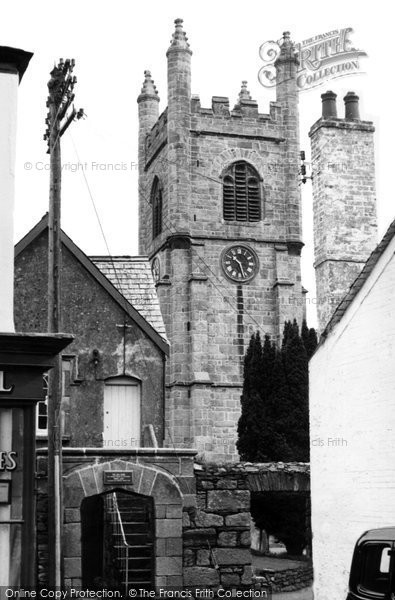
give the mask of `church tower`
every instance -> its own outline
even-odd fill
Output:
[[[228,461],[237,459],[236,443],[243,375],[243,357],[252,333],[259,330],[262,336],[267,333],[279,342],[285,320],[296,318],[301,323],[304,309],[300,270],[301,238],[301,203],[298,171],[299,159],[298,102],[296,82],[297,59],[289,34],[285,32],[277,62],[277,95],[268,114],[261,114],[244,81],[233,110],[227,97],[213,96],[211,108],[201,108],[199,97],[191,94],[191,51],[181,20],[177,18],[171,44],[167,53],[168,75],[168,108],[158,117],[158,95],[150,74],[146,72],[142,91],[138,99],[140,122],[139,147],[139,201],[140,253],[147,254],[150,259],[171,349],[167,372],[166,414],[167,418],[167,445],[196,448],[207,460]]]

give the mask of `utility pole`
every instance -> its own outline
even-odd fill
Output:
[[[61,275],[62,267],[61,244],[61,159],[60,138],[74,120],[83,116],[83,110],[76,111],[75,107],[70,108],[74,99],[73,89],[76,83],[76,77],[72,75],[75,61],[61,59],[51,72],[51,78],[48,84],[49,93],[47,102],[48,116],[46,120],[47,128],[44,138],[48,143],[48,152],[50,156],[50,180],[48,246],[48,332],[55,333],[62,331],[61,298]],[[62,539],[62,419],[61,411],[62,389],[62,358],[59,354],[54,367],[49,374],[48,412],[48,525],[49,547],[49,584],[60,589],[62,583],[61,543]]]

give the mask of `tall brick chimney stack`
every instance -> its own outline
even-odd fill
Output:
[[[159,115],[159,102],[160,100],[157,89],[151,76],[151,72],[147,70],[144,73],[145,79],[140,94],[137,99],[138,105],[139,127],[138,150],[139,178],[139,185],[142,186],[142,176],[144,172],[146,149],[146,137],[158,119]],[[146,248],[147,234],[145,228],[139,227],[139,251],[141,255],[147,252]],[[141,188],[139,209],[144,215],[144,207],[140,205],[147,202],[147,191]]]
[[[349,92],[345,97],[345,118],[336,118],[336,95],[332,92],[322,93],[322,116],[310,129],[313,181],[314,242],[318,320],[320,332],[324,329],[335,309],[361,270],[377,242],[377,228],[375,182],[374,145],[373,139],[374,127],[371,122],[360,120],[359,114],[358,97],[354,92]]]
[[[32,54],[22,50],[1,46],[0,51],[0,332],[14,332],[13,303],[14,275],[14,250],[13,229],[14,207],[14,188],[17,110],[18,85],[29,63]]]
[[[190,140],[191,118],[191,57],[192,53],[185,33],[183,29],[183,19],[175,19],[175,30],[167,53],[168,67],[168,175],[169,197],[168,202],[174,212],[171,218],[175,228],[189,231],[190,210],[188,209],[191,197],[190,166]]]
[[[336,100],[337,96],[334,92],[329,91],[321,95],[322,103],[322,118],[330,118],[332,117],[337,118],[337,104]]]

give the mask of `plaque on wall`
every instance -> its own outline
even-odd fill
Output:
[[[130,471],[119,471],[114,470],[110,471],[103,471],[103,485],[133,485],[133,473]]]
[[[11,480],[0,480],[0,504],[10,504],[11,502]]]

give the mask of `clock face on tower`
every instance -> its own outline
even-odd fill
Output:
[[[248,246],[238,244],[225,249],[222,254],[221,261],[224,272],[229,279],[239,282],[246,282],[254,278],[258,271],[259,265],[256,253]]]

